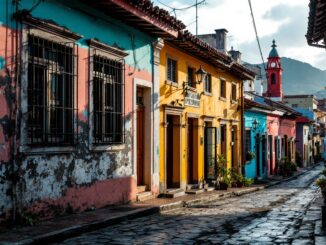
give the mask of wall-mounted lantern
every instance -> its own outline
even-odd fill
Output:
[[[207,74],[207,73],[200,65],[200,68],[195,72],[195,76],[196,80],[195,82],[183,82],[183,84],[184,88],[185,88],[190,85],[190,86],[194,84],[200,84],[205,81]]]
[[[252,122],[253,128],[253,130],[256,131],[257,129],[258,123],[256,119]]]

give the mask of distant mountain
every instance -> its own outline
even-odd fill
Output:
[[[283,90],[284,94],[288,95],[293,94],[315,94],[319,98],[326,98],[326,71],[321,70],[312,66],[310,64],[293,59],[292,58],[282,57],[281,59],[283,70]],[[259,66],[264,67],[260,63]],[[265,82],[265,88],[266,86],[266,80]],[[265,77],[265,74],[262,75]]]

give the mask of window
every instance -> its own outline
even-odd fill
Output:
[[[226,125],[221,125],[221,130],[220,128],[221,134],[221,142],[225,142],[226,140]]]
[[[167,80],[173,82],[173,83],[177,83],[177,61],[170,58],[168,58],[167,61]]]
[[[124,64],[119,60],[115,60],[95,54],[93,57],[93,94],[94,116],[94,126],[93,128],[94,144],[118,144],[123,143],[124,128],[123,113],[123,70]]]
[[[28,144],[33,145],[69,145],[75,143],[74,131],[75,109],[74,97],[76,89],[75,78],[75,66],[77,57],[74,53],[74,44],[70,43],[60,43],[48,40],[29,34],[27,38],[28,42],[28,100],[28,119],[27,123],[28,137]]]
[[[272,73],[271,76],[271,84],[276,84],[276,77],[275,73]]]
[[[212,86],[211,75],[209,74],[207,74],[205,78],[205,82],[204,87],[206,93],[211,93],[212,91]]]
[[[237,90],[236,92],[237,88],[235,83],[234,85],[232,82],[232,90],[231,97],[232,101],[236,101],[237,99]]]
[[[251,152],[251,131],[250,129],[246,129],[245,132],[245,153],[249,152],[250,150]]]
[[[220,81],[220,97],[225,98],[226,98],[226,81],[222,79]]]
[[[189,86],[195,88],[196,86],[196,84],[194,82],[194,69],[190,67],[188,67],[187,74],[187,79]]]

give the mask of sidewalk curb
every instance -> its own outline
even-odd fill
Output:
[[[29,238],[16,242],[8,243],[4,243],[0,242],[0,244],[13,244],[17,245],[40,244],[59,242],[72,237],[76,236],[85,232],[89,232],[106,227],[117,224],[125,220],[130,220],[158,213],[189,206],[191,205],[214,201],[228,198],[236,196],[240,196],[266,189],[279,184],[285,182],[295,179],[320,165],[317,164],[309,168],[308,168],[297,174],[288,178],[276,181],[272,183],[259,186],[255,186],[248,189],[238,190],[233,191],[229,192],[220,193],[213,195],[205,197],[195,198],[191,200],[185,201],[178,201],[158,206],[145,207],[130,211],[121,214],[116,217],[79,225],[70,227],[33,237],[34,238]]]
[[[102,220],[85,224],[70,227],[52,232],[41,235],[28,239],[13,243],[8,243],[11,244],[27,245],[30,244],[43,244],[51,242],[59,242],[64,240],[86,232],[89,232],[106,227],[117,224],[125,220],[131,220],[137,218],[142,217],[153,214],[159,212],[159,207],[146,207],[135,210],[129,211],[127,215],[126,214],[122,214],[118,216],[113,218],[109,218]]]

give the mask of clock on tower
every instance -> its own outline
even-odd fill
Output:
[[[283,97],[282,86],[282,72],[283,70],[281,66],[281,58],[280,58],[276,49],[277,45],[275,44],[275,40],[273,40],[272,48],[270,52],[268,57],[268,61],[266,70],[267,76],[267,91],[265,95],[269,97],[274,100],[281,101],[282,101]]]

